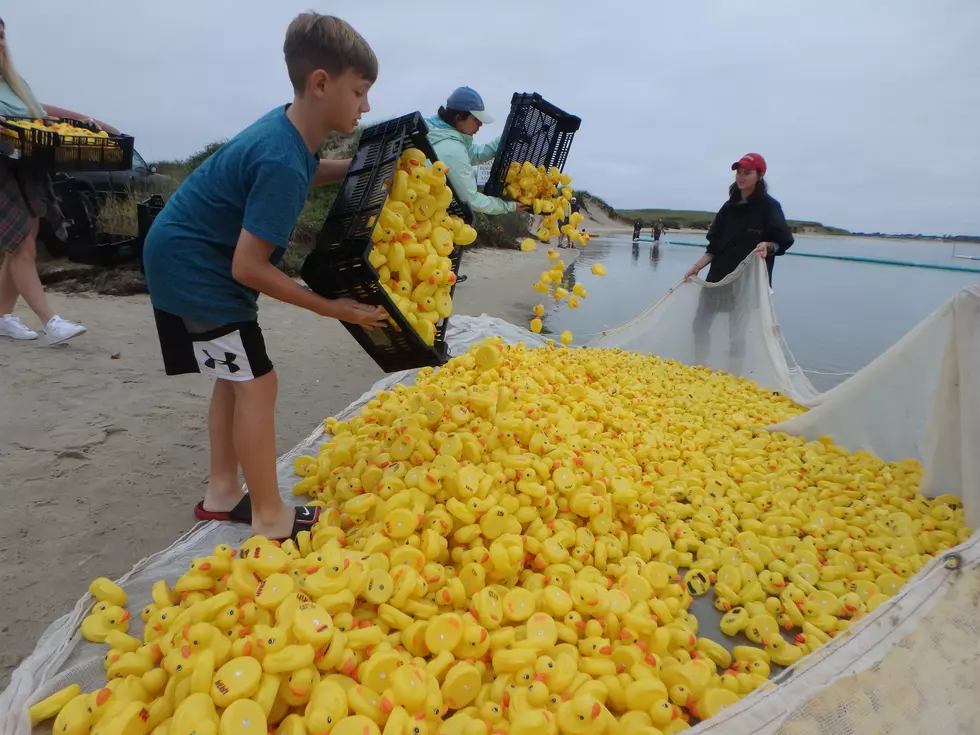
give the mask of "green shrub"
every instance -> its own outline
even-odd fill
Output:
[[[590,206],[595,206],[602,211],[608,216],[612,217],[616,217],[616,210],[603,199],[585,190],[577,190],[576,195],[577,201],[581,204],[581,208],[588,214]]]
[[[528,236],[531,223],[531,216],[525,213],[514,212],[507,214],[492,216],[477,213],[473,226],[477,229],[478,236],[475,245],[485,247],[504,249],[518,249],[520,240]]]

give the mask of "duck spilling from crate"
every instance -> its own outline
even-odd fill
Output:
[[[453,194],[446,181],[447,168],[440,160],[430,164],[421,150],[410,148],[402,154],[390,192],[372,234],[374,246],[367,258],[378,272],[379,281],[395,305],[427,345],[433,345],[436,337],[436,324],[452,314],[451,288],[457,280],[449,257],[455,247],[472,244],[476,238],[477,232],[460,218],[448,214],[447,209],[452,202]]]
[[[361,135],[358,148],[313,250],[302,265],[302,278],[313,291],[327,298],[348,298],[385,307],[391,320],[383,328],[371,330],[345,323],[345,327],[383,370],[390,372],[444,364],[449,356],[445,338],[463,247],[476,241],[472,211],[456,197],[447,167],[439,161],[426,138],[428,129],[419,111],[366,128]]]

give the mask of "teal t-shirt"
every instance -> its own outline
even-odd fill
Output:
[[[210,324],[250,321],[257,319],[257,292],[237,282],[232,275],[232,257],[242,229],[272,244],[276,248],[269,260],[275,264],[281,260],[316,173],[319,158],[310,152],[296,128],[286,116],[286,107],[279,107],[252,124],[224,145],[183,182],[156,219],[146,239],[143,254],[147,284],[153,306],[187,320]]]

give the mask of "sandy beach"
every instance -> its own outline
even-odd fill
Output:
[[[164,375],[148,298],[54,294],[49,294],[56,312],[84,323],[90,332],[67,344],[54,347],[0,340],[3,409],[0,417],[0,493],[4,509],[0,517],[0,587],[6,592],[0,599],[0,691],[6,686],[12,671],[52,621],[69,610],[95,576],[119,577],[143,557],[165,548],[195,522],[191,506],[201,498],[208,468],[206,414],[211,382],[201,376],[168,377]],[[340,324],[275,301],[260,300],[260,322],[281,382],[276,426],[279,452],[284,452],[306,436],[319,421],[345,407],[384,375]],[[490,314],[519,325],[528,321],[530,307],[541,298],[530,287],[548,263],[544,246],[533,252],[478,250],[465,253],[461,270],[469,279],[456,290],[455,311],[467,315]],[[21,303],[15,312],[30,325],[37,319]],[[566,263],[576,254],[562,251]]]

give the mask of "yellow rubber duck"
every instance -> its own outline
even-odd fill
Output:
[[[557,720],[559,731],[564,735],[598,735],[604,732],[605,719],[603,715],[609,712],[597,701],[589,697],[578,697],[562,704],[558,709]]]
[[[804,651],[797,645],[787,643],[782,637],[778,635],[767,641],[766,650],[772,662],[782,666],[790,666],[800,659],[804,655]]]
[[[81,624],[81,633],[86,640],[95,643],[103,643],[111,631],[127,632],[129,628],[130,613],[117,605],[100,602],[95,605],[90,613],[83,620]]]
[[[327,735],[342,720],[348,716],[348,704],[345,691],[334,681],[325,678],[314,688],[304,713],[304,719],[309,735]]]
[[[89,586],[88,591],[97,601],[124,608],[128,601],[128,597],[126,593],[119,585],[104,577],[100,577],[92,581]]]

